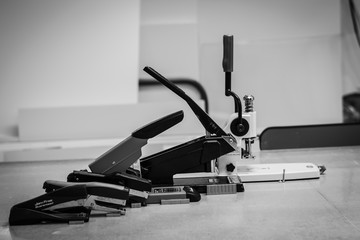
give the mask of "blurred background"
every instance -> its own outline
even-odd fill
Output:
[[[142,69],[146,66],[151,66],[166,77],[191,79],[201,84],[207,93],[210,116],[222,126],[234,109],[233,100],[225,95],[225,84],[222,66],[222,38],[225,34],[234,36],[234,66],[232,89],[241,97],[248,93],[255,97],[254,107],[257,112],[258,133],[270,126],[280,126],[337,123],[356,120],[356,108],[342,105],[344,96],[360,93],[360,51],[356,33],[360,0],[185,0],[181,1],[165,0],[1,0],[0,5],[0,140],[2,144],[30,142],[42,142],[62,140],[108,139],[124,137],[145,123],[180,109],[186,110],[184,125],[169,133],[201,134],[204,130],[183,101],[169,91],[162,98],[155,92],[142,97],[138,79],[152,80]],[[2,160],[6,161],[9,157],[4,153]],[[18,150],[25,147],[13,147],[12,151]]]

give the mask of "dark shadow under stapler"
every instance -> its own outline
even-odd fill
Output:
[[[87,193],[87,196],[84,205],[84,207],[92,209],[92,214],[96,212],[99,213],[125,215],[125,210],[124,208],[129,198],[129,189],[119,185],[97,182],[93,182],[79,183],[60,181],[52,180],[48,180],[44,182],[43,187],[46,192],[51,192],[65,187],[79,185],[85,185]]]
[[[211,161],[221,156],[234,151],[237,149],[236,139],[230,134],[225,133],[223,129],[216,124],[214,120],[183,91],[153,69],[149,67],[145,67],[143,70],[167,87],[180,97],[186,101],[208,133],[207,135],[157,153],[144,158],[140,159],[141,166],[141,170],[143,177],[150,179],[154,185],[173,185],[173,175],[179,173],[208,172],[212,171],[211,166]]]
[[[88,195],[85,185],[77,185],[65,187],[39,196],[24,202],[15,205],[10,209],[9,225],[24,225],[46,223],[61,223],[84,222],[88,222],[91,210],[90,208],[85,207],[85,201]]]

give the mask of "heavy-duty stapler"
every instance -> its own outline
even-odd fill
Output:
[[[237,174],[243,182],[276,181],[284,182],[286,180],[309,179],[318,178],[322,175],[326,168],[317,166],[311,163],[287,163],[265,164],[248,164],[243,160],[251,159],[255,159],[252,150],[252,146],[257,138],[256,115],[254,108],[254,97],[251,95],[245,95],[243,98],[245,106],[243,111],[240,98],[231,90],[231,74],[233,70],[233,47],[234,41],[232,35],[223,35],[223,69],[225,73],[225,96],[233,96],[235,104],[235,111],[230,116],[224,129],[232,134],[237,139],[237,151],[221,157],[218,161],[220,175],[232,175]]]
[[[67,180],[69,182],[96,182],[112,184],[124,186],[129,189],[129,199],[128,203],[138,203],[145,204],[152,187],[152,184],[150,180],[142,177],[139,171],[130,167],[137,161],[138,161],[142,154],[141,148],[146,145],[149,139],[163,132],[173,126],[182,121],[183,117],[183,111],[178,111],[168,115],[152,122],[136,130],[127,138],[94,160],[89,166],[91,173],[86,170],[74,171],[68,175]]]
[[[143,176],[151,180],[153,184],[164,185],[173,185],[173,175],[181,173],[208,172],[212,172],[211,162],[217,158],[233,151],[236,150],[236,140],[231,134],[227,134],[222,128],[217,125],[213,119],[201,108],[183,91],[163,76],[150,67],[145,67],[144,71],[167,87],[180,97],[186,101],[208,133],[208,135],[200,137],[177,146],[165,150],[147,157],[140,159],[140,162]]]
[[[224,132],[195,102],[180,89],[163,77],[150,67],[146,67],[144,70],[184,99],[189,105],[195,113],[205,128],[209,133],[209,135],[201,137],[195,139],[146,157],[140,159],[141,173],[141,177],[150,180],[153,185],[161,185],[166,186],[173,185],[173,175],[178,173],[211,172],[211,161],[236,149],[236,141],[234,137]],[[183,111],[179,111],[161,119],[151,123],[144,127],[134,132],[126,139],[106,152],[89,165],[91,172],[85,175],[100,174],[105,176],[101,179],[106,181],[117,174],[123,174],[131,170],[131,165],[141,157],[141,147],[145,145],[148,139],[153,137],[180,122],[183,118]]]
[[[48,180],[44,182],[43,187],[48,193],[65,187],[79,185],[85,185],[87,193],[87,196],[85,201],[84,206],[93,210],[92,213],[95,211],[99,213],[110,214],[114,214],[125,215],[125,210],[124,208],[129,198],[129,189],[119,185],[96,182],[77,183],[61,181],[52,180]]]
[[[179,111],[172,114],[166,116],[150,123],[143,127],[135,131],[127,138],[100,156],[93,162],[88,166],[94,174],[95,173],[107,175],[115,173],[124,173],[135,162],[141,157],[141,148],[146,145],[149,139],[154,137],[158,135],[168,129],[172,127],[183,120],[183,111]]]
[[[67,180],[69,182],[80,182],[78,183],[87,182],[95,182],[106,183],[114,185],[126,186],[129,190],[129,199],[127,203],[143,203],[145,204],[148,197],[148,193],[151,191],[152,187],[151,181],[137,176],[132,174],[124,173],[115,173],[107,175],[88,172],[87,170],[82,170],[80,171],[74,171],[68,175]]]
[[[84,222],[88,222],[91,210],[91,209],[85,206],[85,202],[88,196],[87,190],[85,185],[81,184],[82,185],[76,185],[65,187],[59,189],[42,195],[24,202],[15,205],[10,209],[9,225],[23,225],[45,223],[61,223]]]
[[[201,193],[214,192],[221,194],[229,187],[234,190],[230,193],[243,192],[244,188],[240,178],[236,175],[232,176],[220,176],[215,168],[215,164],[211,166],[217,159],[237,150],[237,143],[235,138],[230,134],[225,132],[222,128],[217,125],[213,119],[202,109],[183,91],[153,69],[146,66],[143,70],[164,85],[184,100],[186,101],[208,133],[209,134],[178,146],[171,148],[150,156],[140,159],[143,175],[153,181],[153,183],[164,183],[177,185],[187,185],[192,187]]]
[[[234,40],[233,36],[227,35],[223,35],[223,58],[222,65],[225,76],[225,96],[233,98],[235,109],[233,114],[229,118],[224,128],[224,129],[232,134],[237,139],[237,151],[222,157],[218,162],[218,166],[220,175],[232,175],[237,174],[238,163],[239,159],[254,159],[252,152],[252,146],[256,137],[256,113],[254,110],[253,105],[254,97],[250,95],[246,95],[243,99],[245,102],[245,109],[243,110],[241,99],[236,93],[231,90],[231,74],[233,71],[233,60]]]

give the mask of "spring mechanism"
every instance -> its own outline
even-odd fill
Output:
[[[255,98],[251,95],[245,95],[243,98],[243,99],[245,102],[245,112],[252,112],[254,111],[253,102]]]

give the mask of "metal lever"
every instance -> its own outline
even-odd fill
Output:
[[[241,101],[238,95],[232,91],[231,90],[231,73],[233,70],[233,36],[231,35],[224,35],[223,38],[223,61],[222,63],[223,69],[225,73],[225,95],[228,96],[232,96],[234,100],[235,108],[235,112],[239,113],[238,114],[238,127],[240,132],[241,132],[243,127],[242,122],[242,108]]]

